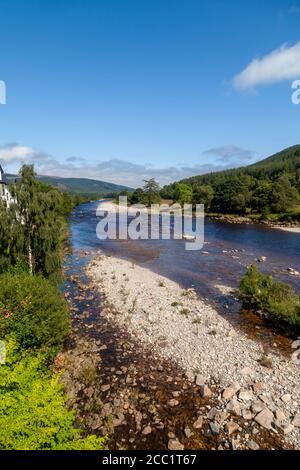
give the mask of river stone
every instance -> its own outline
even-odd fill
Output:
[[[275,412],[275,416],[277,421],[282,424],[283,423],[286,421],[286,417],[284,413],[281,409],[277,409]]]
[[[193,433],[190,428],[186,427],[185,426],[184,433],[185,435],[188,439],[192,437],[193,435]]]
[[[147,426],[142,430],[142,434],[144,435],[148,435],[151,434],[152,431],[151,426],[147,425],[149,426]]]
[[[234,432],[238,430],[239,426],[238,423],[236,423],[232,421],[231,421],[227,423],[225,427],[226,431],[227,432],[229,436],[234,433]]]
[[[195,378],[195,382],[197,386],[204,386],[206,380],[205,379],[201,374],[197,374]]]
[[[210,389],[207,385],[204,385],[200,386],[200,394],[202,398],[207,398],[211,396],[212,395],[212,391]]]
[[[177,439],[170,439],[168,442],[168,449],[171,450],[184,450],[184,445]]]
[[[274,418],[273,413],[267,408],[263,410],[255,417],[255,421],[263,427],[267,429],[271,429],[271,425]]]
[[[291,398],[291,395],[287,393],[285,394],[281,397],[281,400],[285,403],[286,403],[290,402]]]
[[[100,388],[101,391],[104,392],[109,390],[110,389],[110,385],[108,384],[104,384],[106,385],[102,385]]]
[[[193,422],[193,427],[196,429],[201,429],[203,425],[203,417],[201,416],[200,415],[194,423]]]
[[[259,450],[260,447],[259,446],[254,440],[249,440],[247,443],[249,449],[254,450]]]
[[[292,423],[294,426],[299,427],[300,427],[300,413],[298,412],[294,417]]]
[[[262,391],[263,389],[263,383],[261,382],[255,382],[252,386],[254,393],[257,393]]]
[[[220,426],[216,423],[214,422],[210,422],[209,425],[211,430],[214,435],[215,435],[219,434],[220,430]]]
[[[237,392],[240,388],[240,385],[236,382],[235,382],[225,389],[224,390],[222,394],[222,397],[226,400],[230,400]]]
[[[239,399],[243,401],[248,401],[252,399],[253,398],[253,394],[251,390],[241,390],[239,393]]]
[[[281,429],[284,435],[286,435],[293,431],[294,430],[294,426],[291,424],[285,424],[287,425],[281,426]]]
[[[241,408],[236,399],[232,399],[227,405],[226,410],[233,414],[237,415],[238,417],[241,413]]]
[[[179,401],[173,398],[174,399],[169,400],[168,405],[172,407],[174,407],[178,405],[179,403]]]

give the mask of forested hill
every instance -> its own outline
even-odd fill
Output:
[[[132,188],[127,187],[103,181],[90,179],[86,178],[69,178],[38,175],[38,179],[45,183],[55,187],[63,191],[82,196],[85,195],[104,195],[115,194],[121,191],[127,191],[131,192]],[[15,175],[7,175],[8,182],[17,178]]]
[[[162,197],[174,199],[174,194],[180,194],[180,189],[187,192],[187,186],[192,188],[192,200],[196,203],[204,203],[208,211],[229,214],[255,214],[282,213],[295,207],[299,203],[300,183],[300,145],[296,145],[249,166],[191,177],[164,187],[161,192]]]

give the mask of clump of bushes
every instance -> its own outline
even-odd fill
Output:
[[[57,375],[51,376],[49,369],[45,367],[45,356],[40,353],[33,355],[22,353],[18,344],[9,336],[6,341],[7,355],[5,364],[0,365],[0,450],[97,450],[102,449],[106,438],[97,438],[94,434],[83,438],[81,431],[74,427],[74,412],[66,409],[65,404],[66,400]]]
[[[283,322],[298,329],[300,326],[300,298],[295,292],[291,286],[280,282],[275,282],[271,276],[260,273],[256,265],[251,265],[242,279],[239,286],[239,297],[242,302],[244,307],[257,311],[262,311],[268,319],[279,322]]]
[[[64,299],[57,289],[46,279],[38,275],[30,275],[25,272],[8,272],[0,276],[0,338],[4,338],[8,334],[13,334],[21,348],[26,349],[40,349],[55,354],[68,334],[70,329],[70,318],[68,308]]]

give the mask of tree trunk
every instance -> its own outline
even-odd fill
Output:
[[[28,243],[28,255],[29,267],[29,271],[32,276],[33,273],[33,265],[32,252],[31,241],[29,236]]]

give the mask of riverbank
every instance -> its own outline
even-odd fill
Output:
[[[262,346],[235,329],[211,307],[198,298],[192,289],[184,290],[176,283],[145,268],[111,256],[101,256],[89,264],[88,273],[93,280],[93,285],[104,297],[103,315],[111,322],[126,330],[131,337],[135,338],[151,350],[153,355],[172,363],[182,368],[192,383],[197,376],[197,384],[201,398],[214,398],[216,404],[201,417],[209,422],[210,427],[229,434],[229,428],[236,439],[240,435],[240,441],[247,449],[247,442],[253,441],[249,447],[261,447],[260,434],[263,431],[275,436],[284,436],[285,441],[295,446],[299,446],[300,430],[300,422],[299,408],[300,398],[298,366],[282,356],[273,352],[266,354]]]

